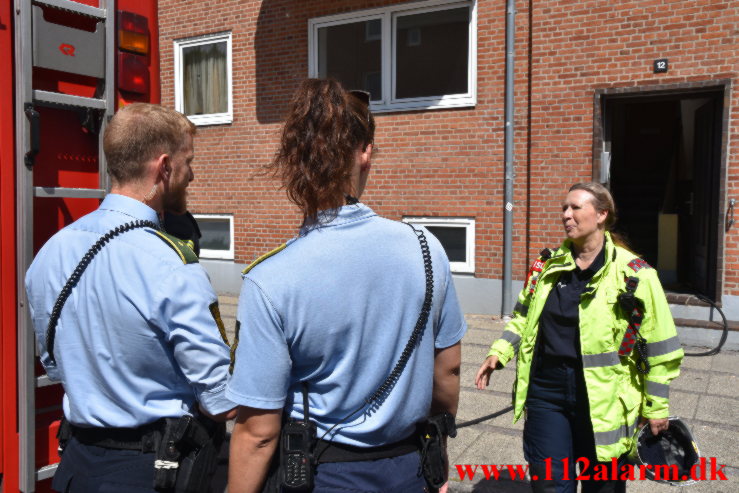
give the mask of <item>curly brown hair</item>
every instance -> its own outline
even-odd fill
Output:
[[[339,82],[329,79],[305,79],[293,95],[283,129],[280,145],[271,163],[266,167],[280,178],[290,200],[302,210],[306,224],[316,222],[320,211],[328,209],[336,209],[344,204],[347,185],[352,175],[357,148],[364,150],[374,139],[375,123],[367,102],[345,90]]]

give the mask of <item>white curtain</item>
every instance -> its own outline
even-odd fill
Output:
[[[223,113],[228,112],[228,104],[226,54],[227,43],[225,42],[212,43],[190,47],[183,49],[183,82],[184,106],[185,114],[192,115]]]

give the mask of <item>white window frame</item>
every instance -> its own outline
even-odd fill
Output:
[[[193,217],[197,220],[203,219],[208,220],[217,219],[222,220],[224,219],[229,221],[230,246],[230,250],[219,250],[200,248],[200,257],[204,259],[213,259],[234,260],[234,224],[233,215],[227,214],[193,214]]]
[[[446,227],[461,227],[465,228],[466,236],[466,262],[450,261],[450,268],[453,273],[475,274],[475,218],[447,217],[420,217],[406,216],[401,221],[419,226]]]
[[[477,0],[426,0],[418,2],[390,6],[310,19],[309,24],[309,50],[308,77],[318,77],[318,29],[332,26],[378,19],[382,21],[381,55],[382,87],[383,99],[371,101],[371,110],[376,113],[409,110],[428,110],[442,108],[475,106],[477,93]],[[470,12],[468,58],[468,89],[466,93],[427,97],[394,99],[396,79],[396,62],[394,57],[396,41],[395,28],[399,15],[418,14],[456,8],[468,7]]]
[[[233,120],[233,101],[232,78],[232,36],[231,32],[217,33],[182,39],[174,40],[175,95],[175,109],[184,114],[183,80],[182,79],[183,68],[182,63],[182,52],[183,48],[214,43],[226,42],[226,64],[227,76],[228,110],[224,113],[216,113],[200,115],[189,115],[188,117],[194,124],[199,126],[210,125],[231,124]]]

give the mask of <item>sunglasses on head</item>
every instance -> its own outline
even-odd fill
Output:
[[[356,98],[366,106],[367,111],[366,119],[368,123],[370,120],[370,112],[369,108],[370,104],[370,93],[366,91],[360,90],[351,90],[347,92]]]
[[[370,93],[366,91],[362,90],[349,90],[351,91],[347,91],[365,104],[369,106],[370,102]]]

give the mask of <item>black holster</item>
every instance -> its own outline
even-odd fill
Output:
[[[451,414],[445,412],[431,417],[425,422],[421,424],[419,437],[420,443],[420,470],[428,486],[432,492],[436,491],[445,484],[448,478],[448,460],[446,446],[447,437],[455,438],[457,433],[455,419]]]
[[[68,420],[63,416],[60,421],[56,436],[58,440],[58,454],[61,456],[68,443],[72,436],[72,429],[70,424]]]
[[[210,482],[217,465],[218,454],[225,437],[225,423],[218,423],[205,417],[182,416],[181,418],[167,418],[162,440],[157,447],[155,465],[154,488],[159,491],[173,491],[177,493],[200,493],[208,491]]]

